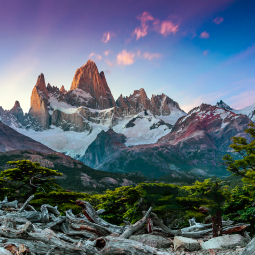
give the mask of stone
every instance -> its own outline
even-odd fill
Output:
[[[244,247],[248,243],[247,239],[242,236],[238,234],[233,234],[235,235],[225,235],[217,237],[212,238],[209,240],[201,244],[202,249],[208,250],[209,249],[232,249],[237,247],[238,246]]]
[[[60,89],[60,92],[64,94],[67,92],[64,87],[64,85],[62,85]]]
[[[193,251],[200,250],[200,244],[197,240],[190,238],[188,238],[180,236],[175,236],[174,239],[173,244],[174,242],[174,250],[180,250],[185,249],[183,250]]]
[[[91,97],[91,101],[88,101],[87,105],[82,105],[95,109],[106,109],[111,108],[115,106],[115,101],[109,88],[103,71],[99,73],[96,64],[92,60],[88,60],[86,64],[79,68],[77,70],[73,79],[70,90],[65,96],[67,97],[69,96],[68,100],[71,101],[73,97],[73,90],[79,89],[86,93],[86,97]],[[71,102],[68,103],[72,104]]]
[[[29,113],[31,116],[36,118],[40,125],[44,127],[45,128],[49,128],[49,120],[50,116],[48,110],[49,103],[48,98],[48,91],[46,87],[44,76],[42,73],[38,76],[37,82],[32,92],[31,99],[31,107],[29,111]]]
[[[134,235],[129,238],[130,239],[141,243],[155,248],[169,248],[171,246],[172,242],[170,240],[160,236],[145,234],[141,235]]]
[[[11,255],[13,254],[9,251],[1,247],[0,248],[0,254],[3,255]]]
[[[253,238],[247,245],[241,254],[242,255],[255,255],[255,238]]]

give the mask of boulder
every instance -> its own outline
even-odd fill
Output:
[[[213,238],[201,244],[202,249],[207,249],[205,250],[212,249],[232,249],[237,247],[238,246],[245,247],[248,242],[248,240],[242,236],[238,234],[233,234],[235,235],[226,235]]]
[[[174,242],[174,250],[176,251],[178,249],[184,248],[184,250],[192,251],[199,250],[201,248],[200,244],[197,240],[190,238],[188,238],[180,236],[175,236],[174,239],[173,244]]]
[[[1,247],[0,248],[0,254],[3,255],[11,255],[13,254],[9,251]]]
[[[145,234],[141,235],[135,235],[130,237],[129,239],[136,241],[149,246],[156,248],[169,248],[172,243],[170,240],[160,236]]]
[[[253,238],[247,245],[241,254],[242,255],[255,255],[255,238]]]

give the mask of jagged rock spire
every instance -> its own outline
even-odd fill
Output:
[[[93,108],[98,109],[105,109],[110,108],[115,106],[115,102],[111,92],[109,88],[103,71],[99,75],[98,69],[94,61],[90,60],[88,60],[88,62],[84,65],[82,67],[78,68],[73,79],[71,86],[71,90],[80,89],[87,93],[93,98],[96,99],[94,103]]]

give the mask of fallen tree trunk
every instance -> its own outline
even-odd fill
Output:
[[[124,233],[120,235],[120,238],[129,238],[134,232],[139,230],[145,223],[151,212],[153,208],[151,206],[143,218],[138,221],[133,225],[130,225],[124,232]]]
[[[109,237],[105,237],[97,239],[96,242],[95,247],[99,250],[99,254],[102,255],[111,255],[115,254],[132,255],[171,255],[167,252],[162,252],[157,249],[143,244],[133,240],[111,237],[107,236]]]

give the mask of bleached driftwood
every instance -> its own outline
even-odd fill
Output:
[[[11,212],[0,211],[0,246],[12,248],[17,250],[22,243],[24,252],[28,250],[33,254],[52,255],[62,254],[71,255],[109,255],[120,254],[141,255],[146,254],[165,255],[169,253],[159,251],[156,249],[132,240],[128,239],[132,234],[145,231],[145,227],[147,227],[147,233],[153,232],[153,225],[155,225],[165,233],[171,236],[179,235],[180,236],[196,238],[212,233],[212,224],[206,224],[196,223],[194,218],[190,220],[190,227],[184,228],[177,230],[173,230],[165,225],[152,210],[152,206],[147,212],[144,212],[144,217],[132,225],[127,221],[125,221],[125,226],[119,226],[111,224],[102,219],[99,215],[105,212],[102,210],[97,211],[86,201],[77,200],[76,204],[82,207],[82,214],[75,216],[70,209],[66,211],[65,216],[61,216],[57,208],[50,205],[45,204],[41,206],[41,212],[37,211],[25,211],[33,197],[31,195],[19,210]],[[223,221],[223,233],[230,233],[238,230],[242,231],[249,225],[245,224],[238,224],[234,225],[232,221]],[[12,204],[16,204],[5,199],[0,205]]]

